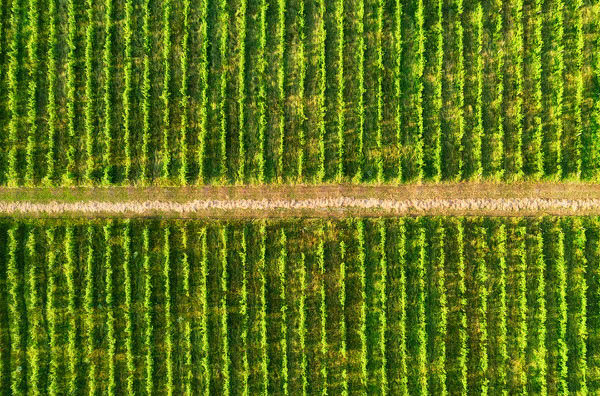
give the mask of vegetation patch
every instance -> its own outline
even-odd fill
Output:
[[[299,392],[432,393],[545,391],[552,393],[599,390],[598,298],[600,247],[600,221],[596,218],[462,218],[426,217],[421,218],[223,222],[148,220],[36,221],[3,220],[0,224],[0,385],[11,393],[120,393],[223,394]]]
[[[2,3],[0,15],[0,186],[151,185],[368,183],[372,184],[438,181],[600,180],[600,7],[595,1],[451,0],[340,0],[308,2],[301,0],[168,0],[164,1],[120,0],[90,1],[14,0]]]

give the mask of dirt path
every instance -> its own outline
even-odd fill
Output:
[[[201,217],[288,217],[293,216],[312,217],[375,216],[415,215],[479,215],[516,216],[552,214],[565,215],[600,214],[600,199],[579,200],[526,198],[488,199],[449,199],[393,200],[370,198],[361,199],[344,197],[334,198],[291,200],[195,200],[183,203],[158,201],[120,202],[110,202],[94,201],[74,203],[56,202],[43,203],[17,202],[0,203],[0,214],[12,216],[53,217],[73,216],[96,217],[114,216],[119,217],[158,216],[188,218]]]
[[[340,185],[308,186],[216,186],[173,188],[169,187],[57,188],[0,188],[0,215],[23,217],[137,217],[156,216],[186,218],[210,217],[223,218],[314,217],[425,215],[493,215],[500,216],[563,215],[583,215],[600,214],[600,185],[575,183],[521,183],[508,185],[489,183],[454,183],[393,186],[362,186]]]

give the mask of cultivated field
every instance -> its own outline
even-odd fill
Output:
[[[600,217],[600,161],[600,0],[4,0],[0,2],[0,394],[333,395],[600,394]]]
[[[600,220],[596,218],[425,218],[223,222],[136,220],[114,221],[1,221],[0,230],[0,385],[4,392],[51,394],[75,393],[172,394],[318,394],[367,393],[409,394],[518,393],[597,393],[600,389]]]
[[[598,179],[600,172],[600,4],[591,0],[486,1],[466,0],[316,0],[209,0],[147,0],[8,0],[2,2],[0,20],[0,185],[142,184],[147,185],[352,182],[389,183],[445,180]]]

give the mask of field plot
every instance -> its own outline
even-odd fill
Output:
[[[135,394],[302,394],[385,393],[392,394],[533,393],[600,392],[600,220],[596,218],[414,218],[224,222],[145,220],[59,221],[1,221],[0,231],[0,387],[8,394],[118,393]]]
[[[7,0],[0,6],[0,185],[6,186],[271,184],[290,183],[395,183],[448,180],[600,180],[600,5],[598,1],[448,0],[318,0],[310,3],[303,0],[173,0],[153,1],[131,0]]]

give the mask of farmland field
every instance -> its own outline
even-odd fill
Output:
[[[158,185],[296,183],[394,183],[448,180],[599,180],[600,173],[600,3],[596,0],[481,1],[443,0],[318,0],[310,3],[303,0],[104,0],[5,0],[0,7],[0,185]]]
[[[142,220],[1,220],[0,231],[0,387],[4,393],[63,394],[67,393],[174,394],[319,394],[366,393],[411,394],[550,393],[597,393],[600,389],[600,219],[593,217],[488,218],[410,217],[390,219],[307,220],[234,222]]]
[[[335,395],[600,394],[600,183],[600,0],[1,0],[0,5],[0,394]]]

